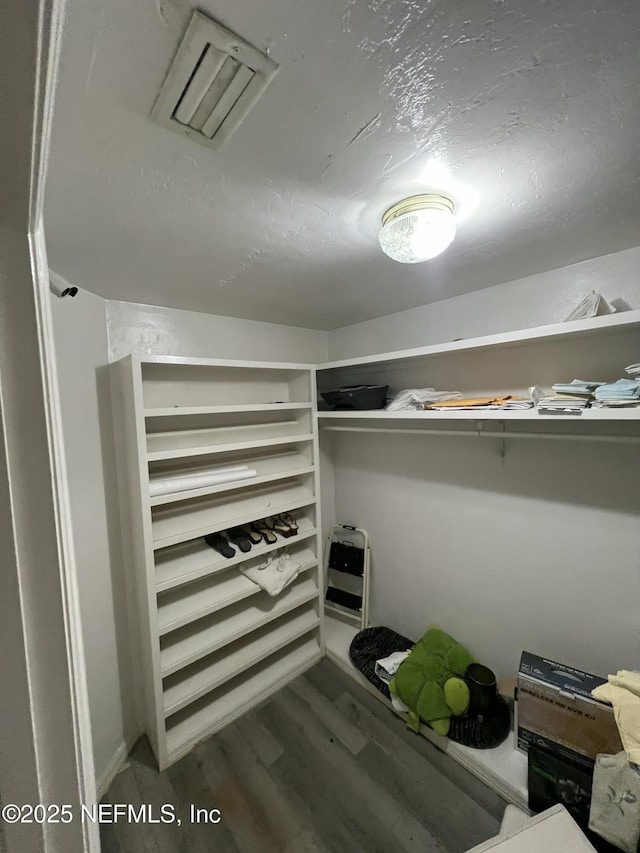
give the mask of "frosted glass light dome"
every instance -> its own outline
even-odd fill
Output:
[[[405,199],[393,206],[384,214],[379,238],[382,251],[396,261],[403,263],[418,263],[434,258],[446,249],[454,239],[456,232],[456,223],[453,203],[447,198],[437,195],[421,195]]]

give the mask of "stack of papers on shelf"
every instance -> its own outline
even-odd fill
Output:
[[[559,383],[552,386],[554,393],[560,395],[566,395],[591,397],[595,390],[600,386],[604,384],[603,382],[574,379],[569,383]]]
[[[438,411],[489,410],[532,408],[533,403],[525,398],[516,397],[511,395],[506,395],[502,396],[466,398],[431,404],[424,407],[429,410]]]
[[[534,403],[532,400],[528,400],[524,398],[519,398],[515,397],[505,401],[502,405],[494,407],[504,410],[524,410],[534,408]]]
[[[458,399],[462,399],[463,395],[459,392],[455,391],[438,391],[433,388],[424,388],[422,389],[406,389],[399,392],[386,407],[386,410],[391,412],[407,410],[412,411],[420,411],[424,409],[427,404],[445,400]]]
[[[625,402],[629,404],[640,404],[640,380],[632,379],[621,379],[616,382],[599,386],[596,390],[595,395],[597,401],[605,406],[611,403],[616,403]]]
[[[539,400],[537,408],[539,413],[544,414],[581,414],[583,410],[587,408],[589,404],[588,398],[555,396],[548,396]]]
[[[623,408],[636,407],[640,405],[640,401],[636,400],[602,400],[598,401],[596,400],[591,403],[591,408]]]

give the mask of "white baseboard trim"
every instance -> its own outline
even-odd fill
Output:
[[[116,750],[100,775],[96,780],[97,800],[100,801],[107,792],[117,774],[126,766],[129,753],[143,732],[137,730],[126,741],[122,741]]]

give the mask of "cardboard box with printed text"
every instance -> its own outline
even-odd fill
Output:
[[[522,653],[518,676],[517,694],[516,747],[525,753],[540,738],[546,747],[553,743],[584,756],[593,761],[599,753],[615,754],[623,750],[612,708],[608,705],[594,699],[590,693],[596,686],[605,683],[607,679],[543,658],[526,651]]]

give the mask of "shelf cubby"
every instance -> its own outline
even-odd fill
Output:
[[[158,598],[158,631],[161,636],[207,615],[216,612],[261,592],[260,587],[243,575],[238,566],[232,566],[225,571],[167,592],[161,593]],[[273,553],[274,558],[282,550],[286,550],[300,566],[300,573],[306,572],[319,562],[313,546],[306,539],[299,544],[281,545],[280,549]],[[241,565],[247,567],[260,564],[264,559],[264,555],[246,561]]]
[[[188,542],[157,551],[155,555],[156,583],[156,591],[160,593],[217,573],[244,562],[261,557],[285,547],[293,541],[300,542],[317,537],[314,508],[310,505],[295,514],[299,528],[297,537],[286,539],[278,535],[275,543],[270,545],[265,543],[252,547],[251,552],[245,553],[237,550],[233,558],[226,558],[210,548],[201,537]]]
[[[162,358],[157,360],[149,359],[142,362],[143,404],[145,409],[179,407],[270,405],[311,401],[310,371],[308,366],[301,365],[299,369],[290,365],[272,366],[258,363],[226,362],[208,363],[205,359],[196,364],[195,360]]]
[[[200,741],[222,728],[238,715],[266,698],[322,658],[322,648],[316,637],[306,635],[299,640],[271,656],[172,716],[167,719],[167,742],[169,761],[175,761]]]
[[[150,461],[181,459],[200,455],[226,453],[258,447],[265,447],[305,440],[311,441],[313,429],[311,410],[305,409],[298,411],[247,413],[156,418],[147,418],[147,456]]]
[[[262,591],[251,597],[248,602],[240,602],[230,606],[220,613],[205,617],[162,637],[160,641],[161,676],[165,677],[188,666],[197,660],[234,642],[238,639],[271,622],[287,612],[318,597],[318,587],[313,578],[304,573],[276,598],[272,598]]]
[[[282,512],[310,505],[315,501],[315,490],[312,476],[306,475],[299,478],[293,478],[267,485],[237,488],[218,495],[187,500],[161,507],[153,508],[151,525],[154,548],[161,548]]]
[[[221,650],[204,658],[163,681],[165,716],[174,714],[216,688],[315,629],[319,627],[319,615],[313,603],[309,603],[284,615],[266,626],[251,633]]]
[[[204,460],[200,457],[195,464],[179,466],[175,461],[171,464],[156,463],[150,466],[150,483],[177,475],[185,476],[197,476],[216,471],[222,465],[245,465],[256,473],[254,477],[158,495],[150,498],[151,507],[251,486],[260,485],[289,477],[312,473],[314,469],[313,449],[310,443],[304,443],[288,444],[283,447],[265,448],[259,450],[231,453],[225,456],[223,460],[217,457]]]

